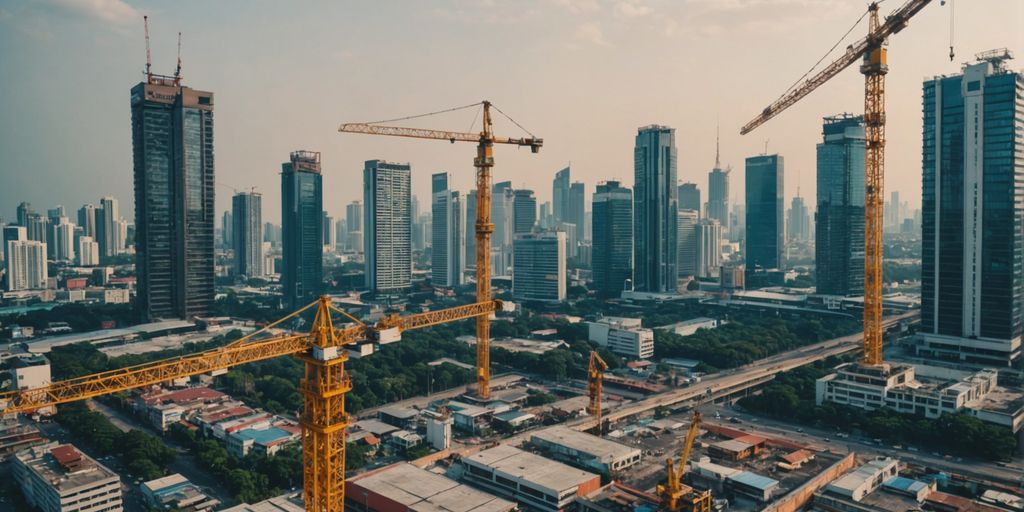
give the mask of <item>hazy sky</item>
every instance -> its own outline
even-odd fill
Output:
[[[376,158],[413,163],[414,192],[427,203],[430,173],[451,171],[460,190],[472,186],[474,145],[336,133],[339,122],[386,119],[490,100],[546,142],[540,155],[506,146],[497,148],[495,178],[536,190],[539,201],[550,201],[552,174],[571,160],[574,180],[586,181],[588,201],[597,181],[614,178],[633,182],[633,142],[637,127],[654,123],[676,127],[680,181],[697,181],[706,199],[707,173],[714,161],[715,124],[721,123],[723,162],[732,166],[732,196],[743,198],[743,158],[767,150],[785,155],[787,200],[798,190],[813,203],[815,188],[815,144],[820,140],[821,116],[863,110],[863,76],[853,67],[751,135],[740,137],[738,128],[771,102],[823,55],[865,10],[865,0],[540,0],[356,2],[45,0],[0,1],[0,216],[11,220],[18,202],[28,200],[39,212],[60,202],[73,210],[110,193],[121,200],[122,215],[133,221],[129,89],[141,79],[144,66],[143,14],[150,14],[154,71],[170,74],[174,68],[176,32],[183,32],[183,73],[187,86],[215,92],[215,143],[218,213],[230,207],[231,190],[255,188],[264,195],[264,220],[280,221],[280,165],[295,148],[323,152],[325,207],[336,216],[361,195],[362,161]],[[955,61],[948,61],[950,6],[936,0],[891,39],[887,85],[888,121],[886,192],[897,190],[915,206],[920,203],[921,83],[925,77],[954,73],[978,51],[1007,46],[1024,59],[1024,0],[955,0]],[[473,111],[426,119],[416,126],[469,130]],[[498,120],[498,134],[520,135],[516,126]],[[849,36],[852,43],[867,31],[863,24]],[[897,8],[899,0],[883,2],[883,13]]]

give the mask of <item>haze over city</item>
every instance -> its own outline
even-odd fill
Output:
[[[455,188],[468,191],[472,183],[471,148],[337,134],[339,123],[401,117],[489,99],[547,143],[539,156],[499,147],[495,178],[536,190],[539,202],[551,200],[550,174],[572,161],[574,178],[591,186],[614,177],[632,183],[633,140],[637,127],[655,123],[676,127],[680,181],[695,181],[704,191],[714,159],[715,126],[721,125],[722,162],[734,168],[731,196],[743,200],[742,159],[768,150],[786,157],[786,196],[815,197],[814,153],[824,115],[863,111],[863,78],[855,69],[842,74],[770,123],[742,138],[737,130],[801,76],[861,14],[866,3],[858,0],[734,0],[638,1],[563,0],[516,2],[353,3],[206,2],[38,1],[13,0],[0,5],[0,54],[6,71],[0,75],[0,169],[0,204],[32,203],[78,205],[110,193],[121,200],[125,213],[132,210],[129,88],[140,79],[145,60],[141,15],[150,15],[154,72],[170,74],[174,69],[176,34],[182,32],[183,75],[188,86],[215,92],[217,103],[217,212],[230,207],[231,189],[263,191],[265,212],[278,212],[280,165],[296,147],[323,152],[325,209],[335,216],[362,193],[350,184],[360,176],[363,160],[379,158],[413,164],[413,193],[426,199],[431,172],[454,172]],[[950,5],[934,5],[913,19],[913,30],[892,37],[889,56],[886,191],[898,190],[912,208],[920,205],[921,80],[926,77],[955,72],[977,52],[1002,46],[1024,53],[1024,3],[1017,0],[957,0],[954,62],[948,60]],[[416,126],[466,130],[475,111],[428,119]],[[498,134],[519,135],[521,131],[499,118]],[[865,35],[862,21],[839,49]]]

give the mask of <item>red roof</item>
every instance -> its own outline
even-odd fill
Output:
[[[959,512],[995,512],[1003,510],[986,505],[964,498],[938,491],[929,494],[924,501],[940,504],[944,510],[955,510]]]
[[[739,437],[735,438],[735,440],[752,445],[759,445],[765,443],[766,439],[762,437],[751,434],[747,434]]]
[[[66,466],[81,459],[81,454],[71,445],[61,445],[51,449],[51,453],[54,457],[61,465]]]
[[[812,454],[807,450],[801,449],[787,454],[782,457],[784,461],[790,464],[797,464],[809,459]]]
[[[362,441],[366,444],[370,446],[373,446],[379,444],[379,439],[375,436],[371,434],[369,434],[363,438],[362,437]]]
[[[171,402],[179,404],[220,399],[227,396],[225,394],[207,387],[198,387],[194,388],[188,388],[174,391],[162,392],[158,392],[147,394],[142,397],[148,404]]]

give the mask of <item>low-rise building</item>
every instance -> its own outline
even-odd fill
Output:
[[[997,387],[998,371],[987,369],[972,373],[934,367],[893,364],[871,367],[849,362],[837,368],[837,372],[818,379],[816,383],[816,403],[833,402],[869,410],[886,407],[897,412],[920,415],[933,419],[947,413],[954,413],[963,410],[981,420],[1007,427],[1016,433],[1024,424],[1024,397],[1003,396],[1009,394]]]
[[[394,446],[402,450],[407,450],[415,447],[423,443],[423,438],[418,434],[404,430],[399,430],[392,433],[389,438],[390,443]]]
[[[713,456],[724,460],[733,461],[743,460],[758,454],[764,449],[766,439],[758,436],[750,435],[746,435],[738,438],[721,441],[714,443],[709,446],[709,453]]]
[[[140,484],[140,490],[147,505],[156,510],[177,510],[195,512],[202,512],[212,510],[219,505],[220,501],[207,495],[197,486],[180,474],[174,474]]]
[[[259,429],[253,428],[239,430],[229,434],[226,439],[226,448],[231,455],[240,458],[245,456],[252,452],[265,456],[273,456],[281,449],[290,443],[297,442],[301,437],[301,430],[298,426],[286,424],[280,424]]]
[[[495,494],[513,499],[529,509],[547,512],[559,512],[575,509],[575,497],[586,495],[600,488],[600,479],[598,475],[577,469],[507,445],[500,445],[462,459],[465,481]]]
[[[530,443],[545,453],[555,458],[602,473],[612,473],[621,471],[639,463],[642,457],[642,450],[631,447],[590,434],[562,426],[553,426],[532,434]]]
[[[345,502],[355,510],[374,512],[389,512],[393,511],[414,512],[508,512],[516,510],[515,503],[478,490],[445,477],[406,463],[398,463],[350,478],[346,482]]]
[[[577,504],[580,512],[625,512],[654,511],[658,509],[662,501],[661,497],[625,485],[619,482],[613,482],[597,490],[584,496],[577,496]]]
[[[286,494],[265,500],[252,504],[241,504],[225,509],[220,512],[306,512],[303,502],[303,496],[302,492],[292,492]]]
[[[176,390],[157,389],[144,393],[135,398],[135,408],[146,416],[151,424],[162,431],[166,431],[170,425],[184,419],[190,414],[195,413],[216,404],[220,404],[232,399],[227,395],[207,387],[195,387]]]
[[[653,330],[642,327],[642,320],[638,318],[612,317],[602,317],[596,321],[588,322],[588,337],[590,341],[606,347],[618,354],[637,359],[644,359],[652,357],[654,353],[654,339]]]
[[[419,413],[416,409],[399,406],[385,406],[378,409],[378,419],[383,422],[394,426],[400,429],[415,429]]]
[[[119,512],[123,510],[122,494],[118,475],[68,444],[48,443],[19,452],[14,459],[14,476],[29,504],[45,512]]]
[[[0,461],[4,461],[12,454],[32,446],[42,444],[46,442],[40,433],[39,429],[33,425],[19,423],[16,418],[12,420],[0,422]]]
[[[27,353],[20,353],[4,359],[4,365],[11,377],[11,390],[29,389],[46,386],[51,383],[51,364],[45,356]],[[47,406],[33,412],[36,414],[45,415],[55,414],[56,410],[54,406]]]
[[[867,462],[859,468],[840,477],[826,486],[825,492],[830,493],[859,502],[867,495],[874,491],[886,481],[899,475],[898,460],[886,457]]]
[[[770,478],[747,471],[742,471],[736,474],[728,476],[726,480],[729,488],[736,493],[747,497],[761,503],[766,503],[770,501],[779,488],[780,482]]]
[[[699,317],[659,327],[655,327],[655,330],[661,330],[670,332],[682,336],[688,336],[694,334],[700,329],[713,329],[719,327],[723,323],[716,319],[705,317]]]

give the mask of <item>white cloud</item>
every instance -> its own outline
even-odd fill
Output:
[[[74,13],[105,22],[117,24],[125,24],[138,21],[142,14],[133,7],[122,0],[47,0],[47,3]]]
[[[612,46],[605,38],[600,24],[593,22],[589,22],[581,25],[576,29],[574,36],[576,41],[601,46]]]
[[[571,13],[578,14],[596,11],[600,9],[598,0],[554,0],[554,3],[566,9]]]
[[[651,7],[643,4],[641,0],[623,0],[615,3],[615,11],[618,15],[630,18],[641,17],[650,14],[652,11]]]

